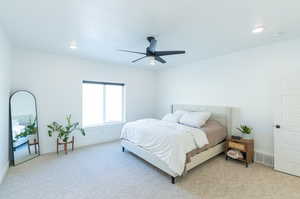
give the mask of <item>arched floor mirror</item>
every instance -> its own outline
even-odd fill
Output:
[[[10,97],[9,105],[10,113],[9,118],[10,116],[10,165],[14,166],[22,163],[32,159],[40,155],[38,123],[37,109],[35,96],[31,92],[23,90],[21,90],[13,93]]]

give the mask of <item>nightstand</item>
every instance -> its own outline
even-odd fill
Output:
[[[236,139],[229,138],[226,143],[226,151],[225,149],[226,161],[229,157],[230,158],[227,154],[228,150],[233,149],[240,151],[243,154],[244,158],[240,158],[236,160],[244,161],[247,168],[249,166],[247,165],[254,162],[254,141],[252,138],[251,140],[245,139],[236,140]]]

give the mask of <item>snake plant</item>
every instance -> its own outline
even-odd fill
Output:
[[[240,127],[236,129],[238,130],[242,133],[244,134],[248,134],[248,135],[252,133],[252,128],[245,125],[240,125]]]

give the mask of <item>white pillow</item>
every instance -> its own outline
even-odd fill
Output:
[[[187,112],[181,117],[179,122],[182,124],[193,127],[198,128],[202,127],[210,117],[211,115],[211,113],[209,112]]]
[[[171,122],[178,123],[180,119],[186,112],[187,111],[176,111],[176,112],[172,114],[173,113],[169,113],[165,115],[162,119],[162,120]]]
[[[175,115],[178,117],[178,123],[180,119],[186,112],[187,114],[187,111],[180,110],[176,110],[178,111],[174,111],[176,112],[172,114]]]
[[[172,122],[177,123],[178,121],[178,117],[176,115],[169,113],[165,115],[162,119],[164,121]]]

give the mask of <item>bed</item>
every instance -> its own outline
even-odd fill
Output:
[[[190,170],[211,158],[223,152],[225,148],[225,139],[231,131],[232,119],[231,113],[232,111],[230,107],[218,106],[185,105],[173,104],[171,110],[172,114],[178,110],[182,110],[191,112],[204,111],[208,111],[212,113],[211,117],[201,129],[196,129],[177,124],[171,124],[152,119],[139,121],[141,127],[135,129],[129,125],[137,125],[134,123],[130,123],[122,130],[121,139],[121,143],[123,152],[126,150],[138,156],[171,176],[171,182],[175,184],[176,177],[183,176]],[[147,147],[148,142],[152,141],[152,136],[162,136],[160,140],[162,145],[166,148],[170,147],[163,141],[177,136],[176,143],[177,145],[171,153],[165,150],[167,152],[171,154],[171,155],[164,159],[165,156],[161,156],[162,152],[157,153],[155,148],[150,148],[151,144]],[[216,123],[220,124],[224,129],[226,134],[222,139],[214,136],[213,132],[209,132],[212,128],[208,127]],[[144,134],[144,137],[149,138],[145,143],[141,143],[135,142],[135,138],[143,135],[140,131],[148,132],[148,135]],[[195,136],[199,136],[200,143],[196,143],[192,138]],[[209,142],[205,143],[205,141],[201,142],[205,138],[200,137],[204,134],[205,134]],[[179,133],[178,128],[187,132],[189,132],[189,136],[184,133]],[[146,129],[146,122],[152,129]],[[125,136],[130,133],[134,135],[133,137]],[[165,132],[156,132],[160,130],[165,130]],[[130,131],[127,134],[123,132]],[[158,128],[157,126],[163,126]],[[192,146],[194,141],[194,146]]]

